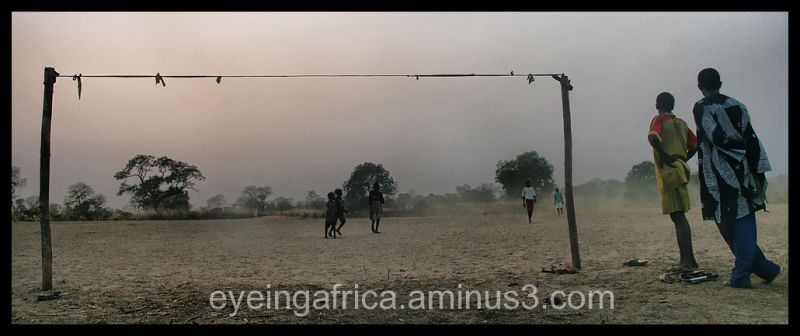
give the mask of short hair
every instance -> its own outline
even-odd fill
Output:
[[[335,192],[336,195],[342,195],[342,189],[336,189]]]
[[[668,112],[673,110],[675,100],[673,96],[668,92],[662,92],[657,96],[656,103],[656,108],[660,111],[664,111]]]
[[[327,195],[328,198],[331,199],[335,198],[335,196],[334,192],[329,192]]]
[[[702,90],[715,90],[721,88],[721,83],[720,76],[717,70],[711,68],[707,68],[700,71],[698,75],[698,87]]]

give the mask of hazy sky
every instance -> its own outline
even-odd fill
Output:
[[[669,90],[676,98],[675,113],[695,128],[690,109],[701,96],[696,87],[696,75],[702,68],[713,67],[721,72],[723,92],[744,102],[774,168],[768,176],[788,174],[788,13],[716,13],[91,13],[12,13],[12,165],[19,166],[29,182],[19,195],[37,195],[44,67],[51,66],[62,74],[251,74],[420,73],[566,73],[575,87],[571,94],[575,184],[597,177],[623,179],[631,165],[653,158],[646,137],[657,94]],[[556,183],[563,184],[563,124],[559,84],[554,80],[540,77],[530,86],[524,77],[424,79],[395,78],[223,79],[221,86],[212,79],[166,79],[166,87],[156,86],[153,79],[84,79],[81,101],[77,97],[77,84],[69,78],[59,78],[55,86],[52,129],[51,202],[62,203],[68,186],[82,180],[107,196],[109,207],[122,208],[130,196],[116,197],[119,184],[112,176],[136,154],[164,155],[196,165],[206,177],[190,195],[193,206],[204,206],[207,198],[220,193],[233,203],[246,185],[270,185],[276,195],[302,200],[310,189],[322,194],[341,186],[356,165],[365,162],[382,163],[396,179],[402,192],[414,189],[418,194],[454,192],[457,185],[493,182],[496,163],[534,149],[554,164]],[[689,163],[696,170],[696,158]]]

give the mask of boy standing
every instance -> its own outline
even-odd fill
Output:
[[[662,213],[669,215],[675,226],[680,256],[680,261],[676,268],[687,270],[695,270],[699,267],[694,257],[691,237],[691,229],[684,212],[690,211],[690,202],[687,185],[671,186],[665,185],[663,177],[665,169],[683,169],[682,165],[696,153],[697,145],[697,138],[685,122],[672,113],[674,106],[674,98],[669,92],[662,92],[656,98],[656,108],[659,114],[652,118],[648,135],[648,140],[653,149],[655,171],[656,179],[662,199]]]
[[[529,219],[529,223],[532,223],[532,219],[534,204],[536,201],[536,194],[534,189],[531,185],[530,180],[526,180],[526,187],[522,191],[522,195],[523,205],[527,210],[528,217]]]
[[[379,233],[378,228],[380,222],[382,210],[382,206],[385,202],[382,192],[381,193],[379,189],[379,185],[377,182],[373,184],[373,190],[370,191],[368,200],[369,204],[370,212],[370,219],[372,222],[371,228],[373,233]]]
[[[337,213],[336,209],[335,194],[332,192],[327,193],[328,201],[326,205],[325,224],[325,238],[336,238],[335,228],[337,220]]]
[[[340,230],[346,221],[345,214],[349,211],[345,209],[344,204],[342,197],[342,189],[335,189],[335,196],[336,214],[337,218],[340,222],[340,223],[337,229],[336,227],[336,231],[339,235],[343,235]]]
[[[563,197],[558,188],[555,188],[554,200],[556,209],[559,216],[563,213]]]

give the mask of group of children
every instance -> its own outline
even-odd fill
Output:
[[[325,220],[325,238],[336,238],[336,235],[342,235],[340,230],[346,221],[345,214],[349,212],[345,208],[342,196],[342,189],[338,189],[327,194],[328,198]],[[370,219],[372,223],[371,229],[373,233],[379,233],[378,228],[380,222],[382,210],[382,206],[385,202],[382,192],[380,191],[378,183],[373,183],[373,189],[369,194],[368,200],[370,212]],[[335,225],[339,222],[338,229]]]
[[[336,191],[327,193],[328,201],[326,205],[325,226],[325,238],[336,238],[337,234],[341,236],[342,234],[340,230],[346,221],[345,215],[348,211],[345,207],[342,197],[343,191],[339,189],[334,190]],[[374,183],[368,197],[368,203],[370,212],[369,217],[372,223],[371,227],[372,233],[380,233],[378,229],[380,222],[382,211],[382,206],[385,202],[382,192],[378,183]],[[529,179],[522,191],[523,206],[527,209],[528,213],[529,223],[532,223],[533,206],[536,201],[536,194]],[[562,215],[563,200],[563,196],[556,187],[554,198],[556,208],[559,215]],[[337,228],[337,221],[339,224]]]
[[[341,236],[341,232],[340,230],[346,221],[345,214],[349,211],[344,208],[344,203],[342,197],[342,189],[337,189],[333,192],[327,193],[328,201],[326,205],[325,228],[325,238],[336,238],[337,233]],[[338,229],[336,226],[338,220],[339,224]]]

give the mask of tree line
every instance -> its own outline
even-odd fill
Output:
[[[234,203],[229,203],[224,195],[218,194],[211,197],[199,211],[191,211],[189,190],[193,190],[196,183],[205,179],[200,169],[196,166],[164,156],[158,157],[140,154],[130,159],[124,167],[113,175],[120,183],[116,196],[131,195],[130,203],[136,212],[162,213],[171,212],[177,217],[202,218],[215,218],[255,216],[298,209],[323,210],[327,200],[315,190],[309,190],[304,200],[295,201],[291,198],[279,197],[269,200],[273,193],[272,188],[267,185],[246,185]],[[347,206],[355,211],[366,207],[368,194],[373,183],[378,182],[387,200],[386,207],[390,209],[419,209],[427,207],[434,203],[465,202],[487,203],[505,199],[516,199],[526,180],[530,180],[537,193],[548,194],[554,189],[553,166],[534,150],[517,155],[514,159],[498,161],[495,172],[495,183],[484,183],[474,187],[466,183],[456,187],[454,193],[418,195],[412,190],[405,193],[398,193],[398,184],[387,169],[380,164],[365,162],[356,166],[350,176],[342,184]],[[55,203],[50,204],[51,220],[86,220],[135,219],[134,213],[105,207],[106,197],[84,182],[78,182],[69,186],[62,205]],[[630,168],[624,183],[616,180],[593,180],[574,188],[576,194],[605,194],[610,198],[622,193],[629,199],[657,196],[654,168],[651,161],[644,161]],[[20,168],[12,166],[12,188],[11,197],[12,219],[38,221],[40,209],[38,195],[19,199],[15,193],[25,186],[27,181],[21,175]]]

